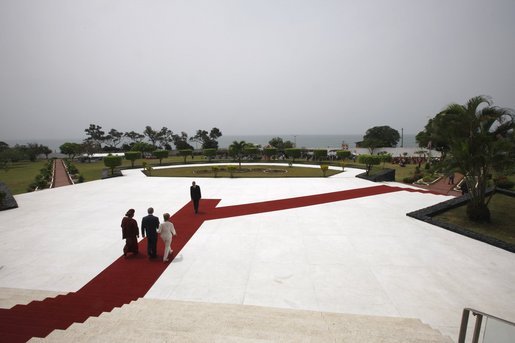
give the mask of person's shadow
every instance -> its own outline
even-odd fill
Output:
[[[179,255],[178,255],[170,262],[173,263],[179,263],[183,261],[183,255],[181,254]]]

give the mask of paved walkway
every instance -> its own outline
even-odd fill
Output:
[[[64,164],[64,161],[60,159],[56,159],[55,161],[54,159],[54,178],[52,188],[67,186],[73,184],[71,181]]]
[[[515,254],[408,217],[406,213],[447,200],[450,196],[398,191],[390,193],[284,210],[206,221],[147,293],[146,298],[264,306],[341,313],[417,318],[456,339],[463,307],[471,307],[515,322]],[[355,177],[361,170],[346,168],[345,172],[329,178],[258,179],[172,178],[147,177],[139,170],[124,170],[124,176],[17,195],[19,208],[0,212],[0,288],[31,289],[58,292],[76,292],[122,255],[123,243],[119,221],[129,208],[135,208],[138,223],[151,205],[157,215],[167,212],[174,214],[189,202],[189,187],[194,180],[201,186],[203,199],[222,199],[217,207],[222,207],[364,188],[379,185]],[[27,237],[37,237],[37,243],[28,246]],[[399,187],[411,187],[400,183],[387,183]]]
[[[449,183],[449,179],[447,176],[443,177],[433,184],[429,185],[418,185],[416,186],[424,189],[428,189],[436,193],[443,194],[441,195],[462,196],[461,192],[454,189],[459,183],[463,179],[463,175],[459,173],[455,173],[454,183],[452,184]]]

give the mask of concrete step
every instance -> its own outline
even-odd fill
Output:
[[[192,302],[167,300],[140,299],[109,313],[104,313],[98,317],[92,317],[81,324],[74,324],[66,330],[54,330],[44,341],[57,342],[71,341],[76,342],[95,342],[99,341],[120,342],[134,341],[157,342],[173,341],[184,342],[350,342],[424,342],[431,343],[453,341],[417,319],[344,314],[262,307],[257,306]]]
[[[64,294],[68,294],[65,292],[56,292],[40,290],[19,289],[11,288],[0,287],[0,308],[4,308],[9,309],[16,305],[22,304],[24,305],[36,300],[42,300],[46,298],[52,298]]]

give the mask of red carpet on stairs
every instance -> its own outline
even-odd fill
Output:
[[[45,337],[55,329],[65,329],[75,322],[82,323],[90,316],[96,316],[144,296],[169,265],[162,262],[162,258],[149,260],[146,255],[146,238],[139,243],[139,255],[119,258],[79,290],[68,294],[29,303],[25,305],[17,305],[10,309],[0,309],[0,342],[25,342],[33,337]],[[173,257],[178,254],[200,227],[204,221],[302,207],[405,190],[412,191],[416,190],[381,185],[358,189],[269,201],[216,208],[220,200],[202,199],[199,214],[195,216],[190,202],[171,217],[178,234],[172,241]],[[158,252],[163,252],[163,242],[158,238]],[[120,242],[120,251],[123,243]]]

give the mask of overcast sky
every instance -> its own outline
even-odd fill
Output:
[[[164,126],[177,133],[184,131],[191,136],[199,129],[219,128],[224,135],[249,134],[362,134],[372,126],[387,125],[407,133],[418,133],[430,118],[451,102],[464,103],[475,95],[490,95],[498,106],[515,108],[515,0],[436,0],[432,1],[400,0],[353,1],[313,0],[181,0],[30,0],[0,0],[0,139],[85,138],[84,130],[91,122],[108,129],[142,132],[147,124],[158,130]]]

